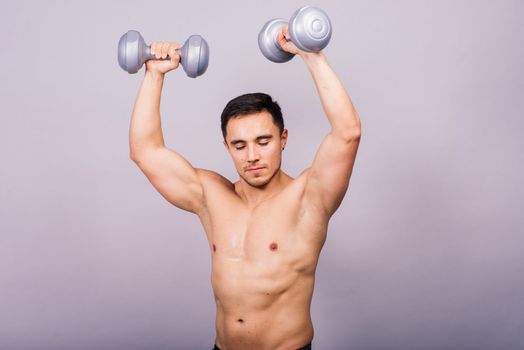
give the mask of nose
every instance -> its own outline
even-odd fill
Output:
[[[248,162],[252,163],[257,162],[260,158],[256,145],[248,145]]]

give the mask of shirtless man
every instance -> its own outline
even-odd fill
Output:
[[[170,61],[149,60],[146,64],[147,69],[134,106],[130,129],[130,156],[162,196],[176,207],[197,214],[204,228],[209,244],[212,266],[211,281],[216,304],[216,330],[215,349],[230,350],[277,350],[310,349],[314,333],[310,312],[317,262],[327,234],[328,221],[340,204],[347,190],[360,139],[360,119],[343,86],[322,53],[308,53],[300,50],[290,41],[287,26],[279,32],[279,44],[287,51],[301,57],[312,76],[331,129],[320,145],[312,165],[294,179],[281,170],[281,154],[285,147],[288,131],[284,129],[279,106],[266,94],[246,94],[230,101],[222,114],[222,129],[225,147],[232,159],[240,178],[235,184],[213,171],[195,168],[180,154],[165,147],[160,120],[160,98],[165,74],[179,65],[179,57],[175,50],[179,45],[175,43],[153,43],[151,49],[157,58],[171,57]]]

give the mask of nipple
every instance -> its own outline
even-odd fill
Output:
[[[273,241],[270,245],[270,247],[269,247],[271,251],[276,251],[278,248],[278,244],[274,242]]]

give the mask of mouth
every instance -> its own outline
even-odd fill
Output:
[[[248,167],[247,172],[254,173],[262,171],[265,168],[263,167],[256,167],[252,168],[249,168]]]

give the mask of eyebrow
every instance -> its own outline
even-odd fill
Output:
[[[255,141],[258,141],[262,139],[269,139],[273,138],[273,135],[269,134],[265,134],[256,137]],[[235,145],[239,143],[245,143],[245,140],[237,139],[230,141],[230,144],[234,146]]]

